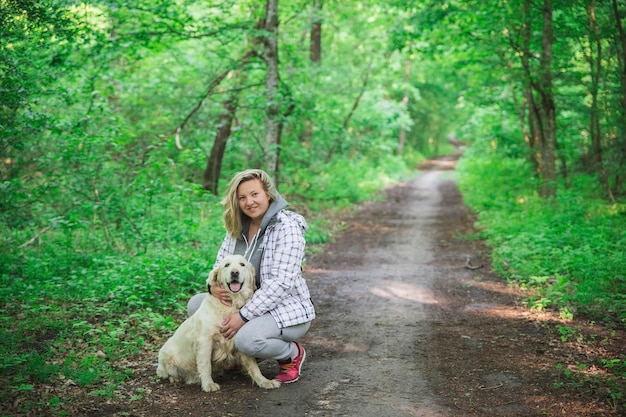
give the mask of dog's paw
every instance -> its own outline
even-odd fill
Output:
[[[267,389],[274,389],[280,387],[281,383],[277,380],[276,379],[272,379],[272,380],[261,381],[258,385],[262,388]]]
[[[214,382],[210,382],[212,383],[203,383],[202,386],[202,390],[205,392],[215,392],[220,390],[220,385]]]
[[[177,376],[170,375],[166,377],[165,378],[171,383],[178,383],[182,380]]]

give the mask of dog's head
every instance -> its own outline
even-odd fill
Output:
[[[233,305],[236,299],[243,300],[244,302],[250,298],[256,288],[255,279],[255,269],[251,263],[246,260],[242,255],[229,255],[224,258],[217,267],[210,272],[207,281],[207,286],[213,286],[221,284],[233,296]]]

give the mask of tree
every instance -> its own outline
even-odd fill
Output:
[[[227,142],[231,134],[233,121],[235,117],[237,109],[237,93],[231,92],[223,104],[223,112],[219,120],[218,125],[210,155],[207,162],[203,177],[203,189],[211,191],[213,195],[218,195],[218,184],[221,172],[222,162],[226,148]]]
[[[281,99],[279,93],[280,79],[278,53],[278,0],[267,0],[264,27],[265,33],[262,39],[264,48],[263,55],[266,65],[266,115],[265,119],[266,123],[265,162],[268,172],[276,178],[278,173],[279,165],[278,150],[280,146],[280,133],[281,129],[280,112]]]
[[[540,153],[538,147],[540,140],[541,125],[538,109],[533,93],[530,58],[533,56],[531,49],[532,27],[531,1],[524,1],[522,9],[521,34],[521,44],[519,48],[520,54],[521,65],[525,72],[526,77],[523,77],[523,90],[522,103],[520,111],[522,121],[521,130],[525,140],[529,147],[530,158],[533,163],[535,172],[539,175],[540,171]],[[524,115],[528,113],[527,125],[524,120]],[[517,49],[512,39],[513,49]]]
[[[513,49],[517,51],[524,72],[523,85],[523,101],[521,115],[528,107],[528,129],[523,125],[522,130],[526,142],[529,146],[532,157],[541,178],[540,194],[546,198],[554,196],[556,189],[556,112],[552,79],[553,47],[554,40],[552,24],[553,6],[551,0],[544,0],[543,6],[540,10],[542,18],[540,52],[536,53],[532,50],[533,41],[532,36],[534,27],[533,0],[524,0],[522,9],[519,36],[515,33],[511,33],[509,40]],[[537,67],[532,62],[536,55],[539,55],[539,63]],[[520,43],[516,44],[516,38],[520,38]]]
[[[408,109],[409,99],[410,92],[409,91],[410,72],[411,62],[408,58],[405,63],[404,81],[406,85],[404,95],[403,93],[402,103],[405,109]],[[399,138],[397,150],[397,154],[402,156],[406,142],[407,131],[405,127],[401,126],[399,130]]]
[[[311,25],[310,38],[310,61],[313,63],[320,63],[322,56],[322,23],[321,12],[323,4],[323,0],[314,0],[312,8],[313,21]]]
[[[616,37],[616,43],[618,48],[617,61],[619,64],[619,76],[621,88],[620,113],[618,119],[617,130],[618,140],[620,144],[618,148],[621,152],[619,164],[622,168],[626,166],[626,33],[623,26],[622,19],[622,14],[619,9],[617,0],[612,0],[613,10],[617,32]],[[623,184],[626,179],[626,175],[624,175],[622,169],[621,174],[616,174],[616,186]]]
[[[587,61],[589,66],[590,83],[588,88],[591,99],[589,115],[589,129],[591,140],[591,147],[593,163],[593,169],[598,173],[610,199],[614,202],[614,198],[606,171],[604,168],[603,156],[601,118],[601,111],[599,102],[600,86],[601,80],[603,76],[603,50],[602,39],[596,14],[596,1],[592,0],[587,7],[588,19],[588,52],[584,52]]]
[[[219,117],[217,128],[210,155],[207,162],[203,177],[203,188],[210,191],[216,196],[218,193],[218,185],[221,174],[221,169],[227,143],[232,134],[232,126],[236,116],[239,99],[239,88],[245,78],[245,68],[228,71],[234,81],[234,85],[228,93],[228,97],[222,102],[223,110]],[[248,51],[239,61],[238,61],[243,68],[255,51]]]
[[[542,182],[540,192],[541,195],[546,198],[555,196],[556,190],[556,113],[552,78],[553,44],[554,43],[552,22],[553,14],[553,7],[552,0],[544,0],[542,11],[543,20],[542,37],[542,51],[540,59],[540,77],[535,86],[536,91],[540,97],[540,107],[538,112],[540,116],[541,132],[540,136],[541,152],[541,172]]]

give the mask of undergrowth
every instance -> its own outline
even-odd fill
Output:
[[[43,229],[9,227],[0,222],[0,387],[0,410],[9,410],[16,403],[21,414],[37,414],[44,409],[63,416],[66,401],[44,388],[51,384],[78,387],[88,394],[108,398],[119,395],[125,382],[133,377],[131,368],[125,365],[146,351],[153,353],[185,317],[187,300],[194,294],[203,291],[206,277],[224,236],[220,199],[192,185],[172,188],[165,184],[160,186],[142,187],[118,200],[111,198],[108,205],[95,206],[77,204],[72,212],[60,217],[40,213],[48,227]],[[329,240],[337,225],[332,220],[335,212],[349,209],[361,201],[378,198],[380,189],[408,172],[401,160],[393,159],[375,166],[363,161],[352,161],[350,170],[342,160],[312,179],[295,177],[279,188],[295,210],[305,214],[310,227],[306,235],[309,255],[321,244]]]
[[[561,310],[564,315],[583,315],[595,320],[626,322],[626,224],[626,201],[612,203],[590,191],[601,189],[593,178],[581,177],[573,179],[567,187],[561,184],[555,198],[546,201],[536,194],[537,183],[528,163],[522,159],[507,158],[495,153],[481,153],[477,148],[467,154],[459,164],[460,177],[459,184],[466,202],[477,214],[480,234],[492,249],[493,268],[504,277],[534,291],[537,295],[528,299],[532,308],[551,308]],[[472,152],[478,152],[481,156],[474,157]]]

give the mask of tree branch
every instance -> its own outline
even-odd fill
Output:
[[[210,97],[215,89],[227,76],[232,70],[232,68],[228,68],[218,75],[209,85],[205,94],[204,95],[191,110],[183,120],[172,133],[168,134],[167,136],[175,135],[175,140],[176,146],[179,150],[183,149],[180,138],[180,133],[191,118],[201,107],[205,100]],[[254,51],[249,51],[236,61],[239,64],[248,60],[252,56],[256,54]]]
[[[467,257],[465,263],[465,268],[471,270],[475,270],[480,269],[484,267],[484,265],[482,264],[476,266],[472,265],[470,257]]]
[[[33,243],[40,237],[47,232],[53,227],[51,226],[47,226],[42,229],[32,238],[18,247],[19,248],[21,249],[32,244]],[[76,202],[62,212],[60,216],[64,216],[66,214],[72,209],[83,202],[88,199],[86,198],[77,202]]]
[[[361,88],[354,102],[350,111],[345,118],[342,125],[342,133],[346,131],[348,127],[349,123],[357,108],[363,95],[366,90],[371,72],[371,64],[370,64],[365,75],[363,79]],[[335,142],[328,154],[326,158],[326,162],[330,162],[335,151],[341,141],[342,137],[341,135]]]
[[[28,246],[33,243],[41,236],[51,229],[51,226],[46,226],[41,230],[32,238],[18,247],[21,249],[25,247]]]

